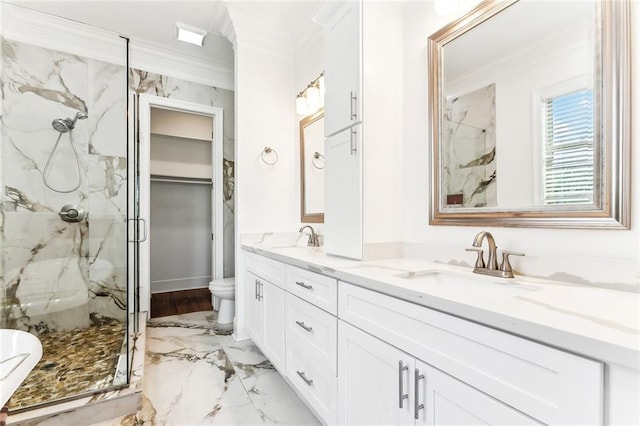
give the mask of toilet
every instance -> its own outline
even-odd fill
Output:
[[[210,282],[209,287],[212,294],[212,302],[213,308],[218,312],[217,319],[219,325],[230,324],[233,322],[235,311],[235,277],[230,277],[228,278],[218,279]]]

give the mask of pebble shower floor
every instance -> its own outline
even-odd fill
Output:
[[[43,357],[12,397],[8,406],[11,411],[103,388],[112,384],[125,333],[125,324],[112,320],[105,323],[78,330],[48,333],[39,336],[43,347]]]

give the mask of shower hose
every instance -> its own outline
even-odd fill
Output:
[[[58,148],[61,139],[64,133],[59,133],[59,135],[53,149],[49,155],[48,159],[42,173],[43,181],[46,187],[55,192],[62,193],[70,193],[76,190],[80,187],[82,178],[81,173],[81,166],[79,156],[77,149],[73,140],[72,132],[69,130],[69,138],[71,147],[73,151],[76,163],[78,179],[77,185],[73,188],[69,190],[63,190],[57,189],[51,186],[47,180],[47,177],[51,166],[52,160]]]

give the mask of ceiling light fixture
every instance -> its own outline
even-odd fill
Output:
[[[296,100],[296,113],[302,115],[310,114],[315,112],[324,106],[324,71],[316,79],[308,84],[306,88],[297,95]]]
[[[196,45],[201,46],[203,45],[205,36],[207,35],[207,31],[191,26],[184,24],[180,22],[176,22],[177,34],[177,38],[178,40]]]

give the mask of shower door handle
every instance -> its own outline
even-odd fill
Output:
[[[146,241],[148,237],[147,230],[147,223],[146,219],[142,218],[137,218],[139,219],[128,219],[128,222],[142,222],[143,226],[143,238],[135,238],[131,240],[129,240],[129,242],[138,243],[144,242]]]

